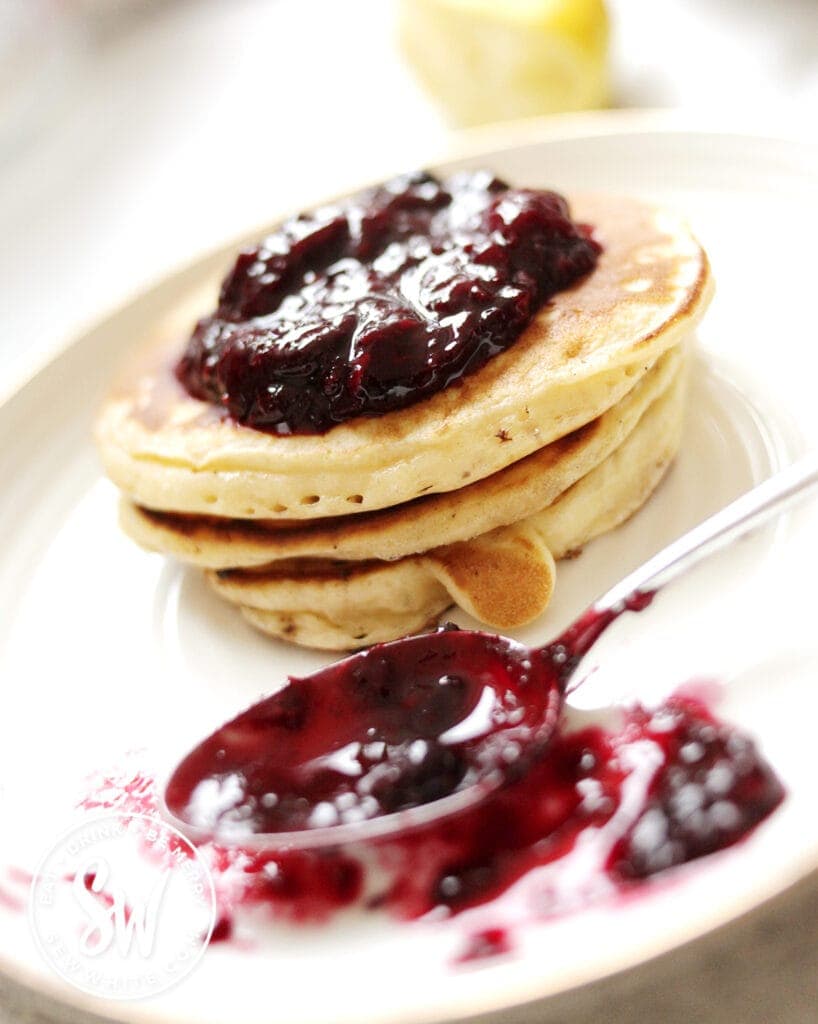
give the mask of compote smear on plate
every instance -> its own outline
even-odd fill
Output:
[[[207,830],[217,872],[240,866],[244,888],[234,903],[267,903],[298,919],[319,916],[363,898],[403,917],[416,917],[436,908],[457,912],[492,899],[534,869],[550,866],[549,899],[556,907],[576,904],[737,842],[780,804],[784,789],[751,740],[715,718],[700,700],[679,695],[652,709],[636,706],[620,711],[618,725],[569,731],[560,717],[563,687],[577,661],[621,610],[583,616],[552,645],[533,651],[505,639],[456,629],[379,646],[286,687],[223,726],[185,758],[167,783],[167,808],[194,829]],[[443,814],[406,820],[411,809],[440,806],[453,795],[490,780],[478,800]],[[314,848],[299,848],[298,836],[316,828],[330,834],[338,824],[360,828]],[[375,895],[362,878],[373,858],[381,870]],[[379,819],[397,823],[391,831],[366,832]],[[629,606],[638,610],[648,604],[651,595],[639,595]],[[355,843],[366,846],[368,858],[361,859]]]
[[[513,344],[544,302],[594,269],[600,248],[587,227],[572,222],[566,201],[554,192],[512,188],[487,172],[467,172],[442,181],[427,173],[404,176],[335,204],[292,219],[258,245],[241,252],[223,284],[217,309],[198,323],[175,372],[192,396],[222,406],[240,423],[276,433],[321,433],[353,417],[381,415],[429,396],[476,369]]]
[[[531,881],[529,905],[532,919],[544,919],[639,886],[647,876],[736,843],[780,804],[785,790],[749,738],[719,720],[696,698],[677,696],[656,709],[630,708],[615,727],[556,732],[547,754],[514,784],[499,789],[489,800],[426,827],[372,841],[363,861],[348,847],[295,850],[259,849],[245,843],[200,842],[198,847],[213,875],[219,910],[214,940],[228,941],[246,912],[265,910],[274,918],[306,923],[322,921],[341,909],[362,904],[408,920],[432,912],[454,914],[493,900],[525,876]],[[158,813],[159,799],[154,779],[138,772],[100,777],[81,804],[87,811],[114,808],[124,813]],[[484,942],[465,959],[491,955]],[[511,948],[512,936],[505,935],[502,949]],[[376,879],[366,878],[374,867]]]

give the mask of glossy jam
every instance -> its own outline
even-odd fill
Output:
[[[177,376],[192,396],[219,405],[242,424],[279,434],[321,433],[356,416],[375,416],[410,405],[449,386],[513,344],[543,303],[593,270],[600,248],[586,227],[572,222],[566,202],[553,192],[511,188],[487,172],[469,172],[442,181],[425,172],[403,177],[339,203],[292,219],[258,245],[242,252],[222,286],[217,310],[199,322],[176,369]]]
[[[499,927],[493,927],[480,930],[469,937],[466,947],[457,959],[457,963],[463,964],[493,958],[507,954],[513,951],[514,947],[513,941],[507,929]]]
[[[374,647],[308,678],[290,680],[283,690],[257,704],[215,732],[181,763],[167,784],[166,799],[169,810],[188,826],[237,838],[263,833],[293,832],[366,821],[424,805],[520,771],[526,752],[530,758],[549,739],[558,718],[561,701],[560,674],[563,660],[552,664],[547,653],[533,652],[508,640],[446,629],[432,638],[423,636]]]
[[[625,743],[637,737],[655,746],[661,758],[661,768],[656,772],[637,820],[613,847],[607,863],[608,871],[623,879],[642,878],[733,844],[769,814],[784,794],[772,771],[760,759],[752,740],[719,722],[692,700],[681,698],[652,713],[638,707],[630,713]]]
[[[547,756],[533,766],[521,781],[503,790],[484,805],[426,832],[404,837],[402,847],[405,867],[387,898],[398,912],[414,917],[441,906],[455,913],[492,899],[537,868],[550,867],[539,899],[546,914],[576,907],[602,891],[610,892],[646,877],[735,843],[773,810],[783,798],[782,786],[748,739],[714,719],[704,707],[678,698],[653,711],[638,707],[628,711],[619,729],[592,728],[556,736]]]
[[[749,739],[713,716],[702,703],[687,697],[674,697],[656,709],[630,708],[613,727],[556,732],[546,755],[514,783],[498,790],[490,799],[453,817],[372,843],[365,863],[344,848],[261,852],[238,844],[200,843],[199,850],[213,873],[219,908],[216,937],[223,942],[232,937],[246,910],[266,910],[274,917],[300,922],[321,921],[340,910],[360,903],[411,920],[433,911],[455,914],[497,898],[516,883],[527,884],[525,903],[532,919],[546,919],[644,884],[644,878],[736,843],[778,806],[785,794],[779,781]],[[113,807],[123,812],[156,813],[158,800],[152,778],[125,775],[103,779],[82,805],[89,810]],[[500,954],[513,946],[511,936],[499,926],[473,934],[459,959],[472,960]],[[367,882],[367,863],[377,871]]]

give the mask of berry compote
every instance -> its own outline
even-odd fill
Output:
[[[508,639],[452,628],[375,647],[286,686],[219,729],[181,762],[164,791],[167,808],[186,824],[230,845],[215,846],[217,871],[240,864],[244,883],[238,902],[269,902],[298,920],[360,899],[365,888],[354,845],[366,844],[389,881],[369,902],[404,917],[417,917],[435,909],[456,913],[494,898],[535,869],[548,869],[548,882],[537,899],[544,908],[568,908],[738,842],[783,800],[784,788],[749,738],[716,719],[699,699],[677,695],[652,710],[637,706],[621,710],[616,727],[569,730],[561,716],[563,696],[579,661],[607,626],[626,610],[641,611],[653,596],[639,593],[613,611],[588,611],[551,644],[534,650]],[[325,833],[320,847],[303,842],[315,828]],[[446,799],[470,793],[478,798],[452,806]],[[373,830],[379,819],[395,826]]]
[[[168,781],[165,795],[168,809],[189,827],[239,839],[263,833],[302,832],[380,819],[460,794],[474,801],[521,772],[551,739],[563,702],[558,672],[545,684],[542,677],[550,666],[548,655],[502,638],[445,628],[433,638],[420,636],[378,645],[305,678],[291,678],[286,688],[259,702],[215,732],[184,759]],[[406,814],[394,826],[406,826]]]
[[[464,172],[443,180],[422,172],[398,178],[338,203],[292,219],[255,246],[241,252],[222,286],[217,309],[198,323],[175,372],[191,395],[222,407],[239,423],[276,434],[319,434],[354,417],[381,415],[407,406],[444,389],[514,344],[540,307],[556,293],[571,286],[594,268],[600,249],[587,226],[573,223],[566,200],[551,191],[512,188],[488,172]]]

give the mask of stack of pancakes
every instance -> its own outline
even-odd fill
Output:
[[[216,408],[189,396],[172,374],[180,345],[165,343],[140,358],[104,404],[96,434],[107,472],[123,492],[121,520],[127,533],[145,547],[202,567],[216,590],[262,630],[300,644],[343,651],[418,631],[455,603],[489,626],[506,630],[526,623],[545,610],[555,586],[555,559],[569,557],[594,537],[627,519],[651,494],[678,450],[685,397],[686,344],[713,290],[706,257],[682,221],[639,201],[584,196],[571,202],[574,220],[591,223],[604,248],[596,269],[577,285],[553,297],[512,347],[463,380],[416,404],[378,417],[354,419],[321,435],[277,436],[237,424]]]

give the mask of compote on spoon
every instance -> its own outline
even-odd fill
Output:
[[[581,661],[608,625],[627,610],[642,610],[660,587],[778,512],[818,482],[818,457],[810,456],[776,474],[668,546],[598,599],[556,639],[543,647],[530,648],[507,638],[480,632],[448,629],[375,646],[303,678],[291,678],[285,688],[257,703],[213,733],[176,767],[165,788],[165,812],[191,835],[276,849],[329,847],[391,835],[459,813],[520,778],[545,754],[556,728],[567,688]]]

